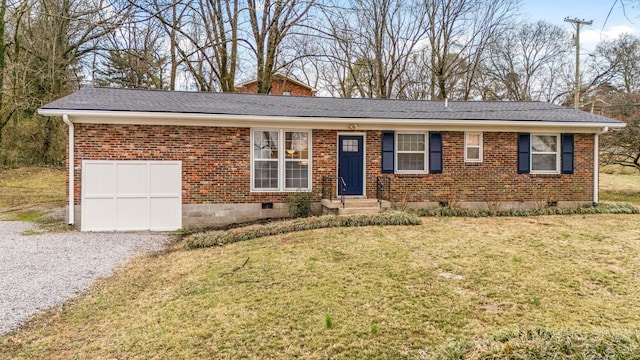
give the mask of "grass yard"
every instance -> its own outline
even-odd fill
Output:
[[[586,216],[545,216],[526,218],[424,218],[421,226],[323,229],[269,237],[201,250],[176,250],[134,261],[63,307],[55,309],[33,319],[25,328],[0,339],[0,355],[9,358],[211,358],[222,359],[305,358],[314,359],[393,358],[426,358],[455,339],[477,340],[520,328],[549,328],[588,334],[604,330],[631,334],[640,332],[640,215],[590,215]]]
[[[628,202],[636,204],[640,204],[640,172],[634,169],[627,169],[623,170],[619,170],[613,173],[601,172],[599,180],[600,190],[599,196],[602,201],[624,202]]]
[[[13,220],[36,221],[43,217],[45,212],[51,208],[64,206],[66,202],[66,184],[65,169],[34,167],[26,167],[28,168],[10,169],[6,170],[0,169],[0,220]]]

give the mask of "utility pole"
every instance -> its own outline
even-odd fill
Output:
[[[579,41],[580,29],[580,25],[592,25],[593,21],[592,20],[588,21],[581,19],[565,17],[563,21],[572,23],[576,29],[575,41],[576,51],[575,79],[575,84],[574,105],[575,109],[579,109],[580,87],[580,80],[579,59],[580,39]]]

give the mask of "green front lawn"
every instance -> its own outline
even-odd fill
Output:
[[[600,173],[599,183],[600,181],[600,190],[599,194],[602,201],[619,202],[628,202],[636,204],[640,204],[640,172],[627,170],[623,172],[622,170],[615,173]]]
[[[49,222],[48,211],[53,208],[65,206],[66,202],[66,173],[64,169],[56,168],[26,167],[17,169],[0,169],[0,220],[11,220],[45,222]]]
[[[423,218],[423,225],[325,229],[279,235],[200,250],[179,250],[179,243],[174,251],[136,260],[67,305],[37,317],[24,328],[0,339],[0,354],[9,358],[230,358],[321,358],[426,358],[456,339],[474,341],[522,328],[547,328],[587,334],[604,330],[625,334],[640,332],[640,240],[639,215],[582,215],[524,218]]]

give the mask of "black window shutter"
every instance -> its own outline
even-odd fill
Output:
[[[439,132],[429,132],[429,173],[442,173],[442,134]]]
[[[394,145],[395,135],[393,131],[382,131],[382,159],[381,161],[382,173],[394,173]]]
[[[562,169],[562,174],[573,174],[574,170],[574,134],[568,133],[564,133],[561,137],[561,149],[562,155],[561,159]]]
[[[518,173],[530,173],[530,133],[518,133]]]

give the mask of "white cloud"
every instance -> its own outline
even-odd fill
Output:
[[[587,27],[581,27],[580,39],[581,45],[585,50],[592,50],[602,41],[610,41],[618,38],[620,34],[626,33],[638,36],[640,33],[640,29],[627,25],[615,25],[617,26],[612,26],[604,30]],[[575,30],[571,31],[575,33]]]

